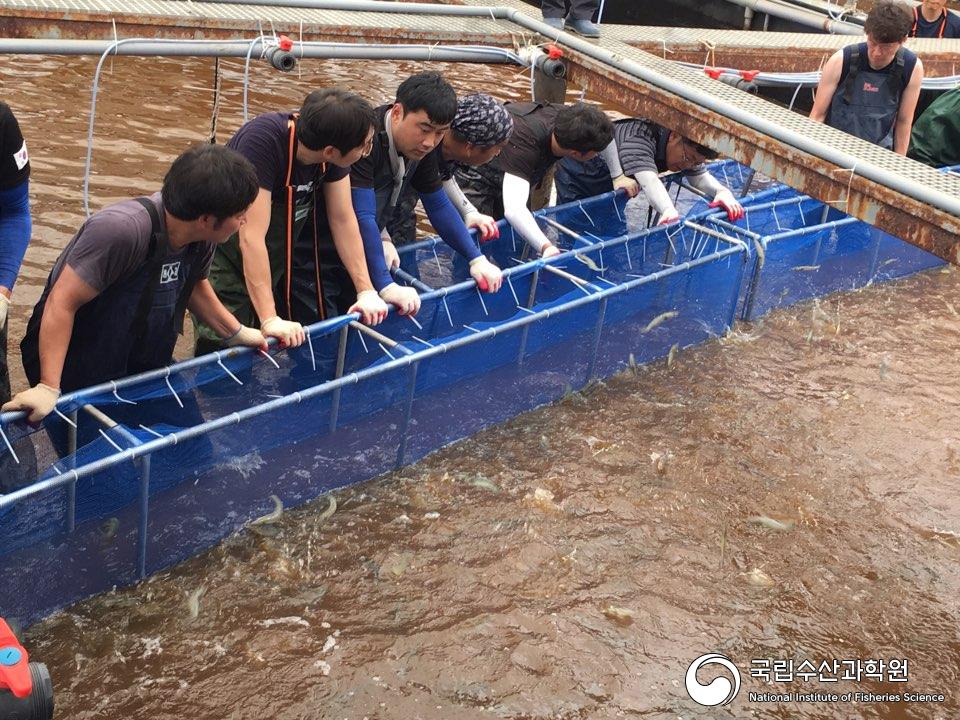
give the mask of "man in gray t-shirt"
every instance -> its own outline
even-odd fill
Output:
[[[235,151],[216,145],[201,145],[189,150],[174,161],[165,178],[161,193],[112,205],[88,219],[58,258],[30,321],[21,348],[24,367],[32,387],[17,394],[2,411],[27,410],[30,423],[37,423],[54,409],[62,389],[67,392],[168,365],[186,307],[215,330],[229,344],[266,348],[265,337],[257,330],[243,326],[220,302],[206,278],[214,248],[239,229],[257,192],[257,177],[251,164]]]

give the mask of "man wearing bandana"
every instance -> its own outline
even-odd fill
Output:
[[[499,237],[499,230],[493,217],[481,213],[462,192],[454,176],[457,166],[478,166],[486,164],[500,153],[513,130],[513,120],[502,104],[488,94],[474,94],[459,99],[456,114],[448,132],[439,146],[439,168],[444,192],[457,210],[468,228],[476,228],[481,242]],[[413,243],[416,238],[416,221],[415,208],[419,197],[409,186],[402,194],[401,198],[387,222],[383,238],[385,258],[390,269],[398,267],[401,261],[395,247]]]
[[[411,76],[398,87],[395,103],[376,108],[374,145],[369,155],[353,165],[351,176],[353,203],[362,235],[370,277],[376,290],[385,301],[396,306],[401,314],[417,314],[421,300],[415,289],[401,286],[392,280],[385,257],[382,232],[408,184],[418,194],[429,220],[441,239],[468,261],[470,274],[482,291],[497,292],[502,284],[501,270],[483,255],[471,237],[462,217],[442,188],[440,144],[455,118],[457,110],[457,97],[451,86],[437,72],[425,72]]]

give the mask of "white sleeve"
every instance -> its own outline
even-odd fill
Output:
[[[502,189],[505,218],[513,228],[536,252],[540,253],[546,245],[552,244],[546,237],[527,207],[530,191],[529,181],[509,173],[504,173]]]
[[[717,181],[709,172],[704,172],[693,175],[690,175],[686,177],[690,185],[704,193],[707,197],[713,199],[717,193],[724,189],[724,186]]]
[[[619,158],[619,154],[616,143],[615,137],[604,149],[600,154],[602,158],[608,166],[611,178],[616,178],[624,174]]]
[[[465,195],[455,179],[452,177],[443,181],[442,186],[446,195],[457,210],[461,217],[465,219],[468,214],[478,212],[477,208],[473,205]]]
[[[678,213],[665,187],[657,174],[652,171],[647,170],[636,173],[635,177],[650,205],[661,215],[669,215]]]

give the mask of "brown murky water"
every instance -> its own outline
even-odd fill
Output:
[[[956,427],[960,380],[956,372],[960,273],[937,272],[780,312],[730,337],[624,376],[441,451],[413,467],[339,494],[331,517],[327,498],[287,514],[273,531],[238,533],[216,549],[136,588],[93,599],[31,628],[27,640],[34,658],[50,665],[63,718],[331,718],[781,718],[954,718],[959,715],[960,443]],[[209,122],[211,64],[119,59],[104,85],[95,161],[95,206],[156,187],[167,163],[187,143],[204,139]],[[6,60],[0,67],[4,95],[22,119],[34,158],[35,238],[17,294],[17,323],[36,297],[52,259],[80,221],[80,187],[91,60]],[[391,66],[325,63],[307,66],[302,82],[257,71],[253,109],[293,106],[309,82],[335,81],[382,101],[403,72]],[[863,661],[907,658],[909,682],[762,682],[749,674],[753,660]],[[721,652],[739,666],[744,682],[739,696],[722,710],[698,707],[684,690],[684,674],[694,657]],[[750,692],[943,693],[944,702],[758,702]],[[451,72],[458,88],[487,87],[522,96],[527,80],[511,71],[469,68]],[[229,65],[220,138],[239,125],[239,64]]]

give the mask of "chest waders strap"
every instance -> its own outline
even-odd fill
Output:
[[[285,264],[286,268],[285,279],[285,296],[288,320],[291,316],[292,304],[291,300],[292,292],[292,267],[293,245],[294,203],[295,191],[291,184],[296,143],[296,120],[299,114],[294,114],[292,118],[288,120],[288,126],[289,134],[287,171],[285,181],[287,200],[286,225],[286,243]]]
[[[140,296],[131,326],[131,331],[135,338],[134,346],[139,346],[147,329],[147,319],[153,304],[153,299],[160,280],[160,273],[164,258],[164,254],[158,239],[161,227],[159,214],[155,205],[149,198],[139,197],[135,200],[148,212],[151,222],[151,232],[145,265],[148,269],[147,281]]]

